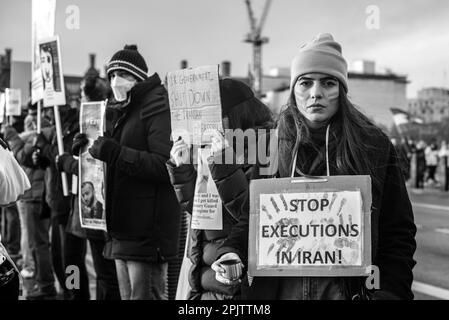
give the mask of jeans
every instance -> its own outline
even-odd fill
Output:
[[[17,206],[19,214],[21,227],[21,251],[22,255],[23,263],[22,269],[35,270],[34,260],[31,251],[31,243],[34,239],[30,239],[30,233],[29,229],[27,215],[34,214],[33,210],[40,207],[35,205],[31,202],[22,201],[18,201]]]
[[[64,257],[65,267],[72,266],[72,265],[78,268],[80,277],[79,282],[79,289],[69,290],[72,291],[73,300],[90,300],[89,280],[85,262],[86,252],[86,239],[81,238],[74,235],[70,233],[65,233],[65,246]]]
[[[31,252],[35,262],[35,274],[37,285],[42,289],[47,289],[54,288],[54,278],[50,247],[49,234],[50,222],[48,218],[42,220],[40,217],[41,203],[37,202],[30,202],[28,207],[29,211],[26,216],[29,233],[30,246]]]
[[[155,263],[136,261],[115,259],[119,285],[122,300],[167,300],[166,293],[167,269],[169,264],[165,263]]]
[[[91,248],[92,256],[94,267],[96,274],[96,300],[120,300],[120,293],[115,263],[114,264],[114,260],[110,260],[103,257],[103,252],[105,244],[105,240],[101,239],[89,239],[89,243]]]

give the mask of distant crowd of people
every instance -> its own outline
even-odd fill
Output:
[[[443,139],[439,144],[436,139],[432,139],[428,144],[423,140],[415,141],[411,139],[402,138],[399,142],[397,138],[392,138],[391,140],[397,151],[404,174],[407,181],[412,178],[412,174],[411,170],[414,170],[414,181],[411,181],[411,186],[416,188],[435,187],[445,187],[443,184],[447,185],[449,177],[449,144]],[[441,178],[437,179],[437,171],[439,167],[441,172]],[[412,161],[414,161],[414,166],[412,166]]]

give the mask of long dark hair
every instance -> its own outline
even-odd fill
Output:
[[[229,121],[229,127],[232,129],[241,129],[244,131],[248,129],[257,129],[261,128],[268,129],[274,127],[273,115],[270,109],[262,102],[258,98],[254,97],[236,106],[226,113],[222,113],[224,117],[228,117]]]
[[[338,174],[343,175],[371,175],[374,180],[372,163],[371,164],[367,155],[368,151],[376,147],[366,143],[366,138],[381,133],[380,129],[378,128],[349,101],[343,85],[339,83],[340,94],[339,95],[339,108],[331,121],[331,131],[338,132],[335,148],[335,157]],[[292,90],[289,101],[285,109],[281,112],[279,120],[279,171],[282,176],[288,176],[292,167],[293,153],[302,144],[308,143],[312,144],[310,131],[306,123],[306,119],[297,108],[293,91]]]

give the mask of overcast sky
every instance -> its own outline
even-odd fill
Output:
[[[221,63],[224,59],[232,62],[232,75],[246,75],[251,57],[251,45],[241,42],[250,28],[244,0],[93,0],[57,0],[56,23],[56,34],[60,35],[64,74],[82,75],[87,68],[89,51],[97,53],[97,66],[102,68],[115,51],[122,48],[125,43],[136,43],[152,71],[157,71],[162,77],[166,72],[180,68],[180,60],[187,59],[190,66]],[[343,47],[343,54],[350,64],[354,59],[366,59],[375,60],[378,66],[391,68],[395,73],[408,75],[410,82],[408,96],[413,97],[418,89],[428,86],[449,86],[449,0],[336,0],[273,0],[263,33],[270,39],[263,52],[263,64],[266,72],[272,67],[289,65],[292,58],[301,43],[310,39],[320,32],[330,32]],[[30,61],[31,53],[31,0],[1,0],[0,23],[0,50],[6,47],[12,47],[14,60]],[[77,5],[80,10],[80,30],[70,30],[66,28],[66,8],[70,5]],[[375,30],[366,28],[367,13],[366,8],[370,5],[377,5],[380,11],[380,29]],[[256,16],[260,15],[264,0],[253,0]]]

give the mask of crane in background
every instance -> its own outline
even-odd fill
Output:
[[[268,38],[261,35],[263,26],[264,26],[267,16],[272,0],[266,0],[263,10],[262,15],[258,24],[254,15],[251,4],[251,0],[245,0],[248,12],[251,31],[247,35],[245,42],[253,44],[253,48],[252,75],[252,86],[256,96],[260,98],[262,94],[262,79],[263,75],[262,64],[262,46],[268,42]]]

